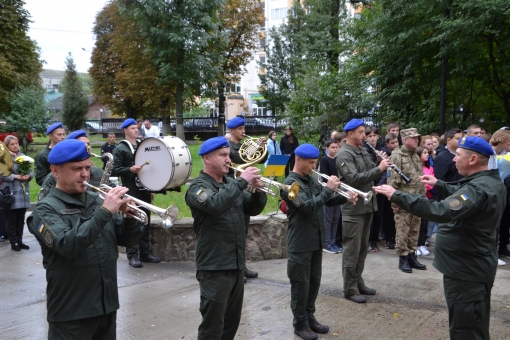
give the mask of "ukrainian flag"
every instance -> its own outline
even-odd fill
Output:
[[[286,155],[275,155],[271,154],[268,159],[266,168],[263,175],[265,177],[275,177],[284,175],[285,168],[290,158],[290,156]]]

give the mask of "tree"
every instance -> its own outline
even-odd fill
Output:
[[[76,66],[70,52],[66,60],[66,66],[67,68],[65,72],[64,78],[66,85],[66,91],[63,96],[62,103],[62,120],[64,125],[71,131],[81,129],[85,121],[85,116],[88,109],[88,99],[84,96],[81,82],[76,70]]]
[[[346,93],[353,90],[344,75],[345,64],[339,61],[353,54],[345,1],[335,0],[307,0],[302,2],[296,1],[288,14],[288,23],[270,31],[271,40],[267,52],[266,74],[260,76],[263,87],[262,93],[273,111],[283,113],[290,118],[293,125],[299,132],[306,133],[316,131],[324,124],[333,125],[347,115],[350,101]]]
[[[39,85],[32,85],[21,89],[15,90],[5,99],[10,108],[9,112],[5,113],[4,117],[8,126],[21,133],[20,135],[28,131],[33,131],[44,132],[53,115],[50,112],[46,107],[45,98],[44,100],[45,90]],[[20,137],[20,143],[24,149],[23,151],[26,152],[26,147],[27,143],[23,143]]]
[[[10,109],[6,99],[12,91],[40,83],[39,73],[42,71],[42,64],[39,58],[38,49],[36,43],[27,36],[28,26],[30,22],[29,17],[29,13],[23,8],[24,0],[3,0],[0,6],[0,32],[2,32],[2,37],[0,40],[0,112],[9,112]]]
[[[245,67],[253,57],[253,51],[257,49],[259,41],[259,36],[258,32],[260,27],[264,25],[264,13],[259,0],[227,0],[224,6],[219,12],[219,30],[221,38],[219,44],[214,45],[218,55],[222,55],[221,66],[221,70],[217,84],[219,103],[219,112],[218,135],[225,135],[224,114],[225,97],[224,93],[226,84],[237,82],[242,74],[246,72]]]
[[[211,0],[207,1],[195,0],[177,0],[173,1],[155,0],[149,2],[134,0],[124,0],[119,3],[122,14],[133,18],[138,26],[140,34],[147,39],[148,44],[144,52],[148,55],[155,65],[159,72],[159,79],[165,82],[176,86],[174,95],[177,123],[176,136],[184,140],[183,111],[185,100],[205,93],[207,89],[211,89],[221,71],[220,66],[221,57],[213,47],[219,42],[218,27],[218,13],[223,0]]]
[[[175,91],[175,85],[161,80],[156,66],[146,53],[148,41],[139,32],[138,25],[132,17],[119,13],[119,1],[113,1],[105,6],[97,15],[94,30],[97,39],[92,54],[92,66],[89,71],[92,78],[92,91],[97,100],[109,108],[116,114],[132,118],[141,118],[152,117],[156,115],[168,115],[168,109],[173,103],[173,95]]]
[[[510,5],[505,1],[459,0],[412,1],[398,0],[379,0],[364,10],[354,32],[357,53],[353,57],[358,74],[374,85],[375,95],[387,120],[399,121],[405,126],[419,126],[422,133],[438,131],[439,117],[441,66],[444,59],[448,61],[446,126],[467,126],[472,123],[485,124],[487,128],[495,129],[510,122],[510,88],[507,51],[510,47]]]

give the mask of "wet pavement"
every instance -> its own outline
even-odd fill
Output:
[[[368,298],[368,304],[357,304],[343,298],[341,267],[342,254],[325,254],[323,260],[323,272],[321,290],[316,306],[316,315],[319,322],[330,325],[330,334],[322,335],[318,339],[448,339],[448,316],[442,288],[442,276],[432,265],[433,255],[418,258],[421,262],[427,265],[427,270],[406,274],[397,269],[398,259],[394,251],[382,248],[379,253],[370,253],[367,258],[364,277],[368,286],[377,289],[378,295]],[[144,263],[144,267],[140,269],[130,267],[124,254],[120,254],[118,261],[118,275],[120,303],[117,320],[117,338],[121,340],[142,339],[196,339],[197,329],[201,319],[199,311],[199,290],[195,275],[194,262],[165,262],[157,264]],[[8,242],[0,243],[0,318],[1,322],[0,339],[45,339],[47,330],[45,296],[46,282],[39,245],[34,237],[25,228],[24,241],[32,249],[19,252],[12,251]],[[242,319],[236,339],[300,339],[293,334],[292,315],[289,307],[290,297],[290,288],[286,274],[286,259],[251,262],[248,268],[259,272],[259,278],[250,280],[246,285]],[[510,339],[510,259],[505,259],[509,263],[504,267],[499,267],[492,294],[491,339]]]

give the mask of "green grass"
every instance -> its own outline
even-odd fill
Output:
[[[167,192],[166,195],[162,194],[156,194],[153,205],[165,209],[171,205],[177,206],[179,210],[179,218],[187,217],[191,217],[191,213],[184,199],[188,186],[189,185],[183,185],[180,192]],[[202,160],[198,153],[200,144],[189,144],[189,148],[192,158],[192,167],[191,178],[195,178],[203,168]],[[46,147],[47,137],[39,137],[30,145],[27,155],[34,158],[37,153]],[[268,201],[263,212],[265,214],[276,211],[278,208],[278,201],[279,197],[268,195]],[[33,178],[30,182],[30,196],[31,202],[36,202],[40,188]],[[96,154],[100,154],[100,144],[96,143],[92,143],[92,152]],[[92,156],[92,160],[97,167],[102,167],[102,161]],[[91,141],[106,141],[100,136],[90,136]],[[284,178],[279,176],[276,180],[282,183]],[[256,166],[262,170],[264,169],[263,164],[261,164]],[[273,190],[280,191],[273,188]]]

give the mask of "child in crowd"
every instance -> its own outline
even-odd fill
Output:
[[[429,221],[428,221],[423,218],[421,218],[420,228],[418,242],[418,248],[416,252],[418,256],[422,255],[426,256],[430,254],[425,244],[427,238]],[[426,175],[434,176],[434,170],[430,163],[429,152],[428,147],[418,146],[415,151],[420,158],[422,162],[423,166],[423,174]],[[433,196],[433,188],[430,184],[425,184],[426,190],[426,195],[429,200],[431,200]],[[434,225],[432,222],[432,226]]]
[[[336,206],[324,206],[324,225],[326,242],[326,246],[323,250],[324,252],[336,254],[342,251],[342,249],[336,245],[335,241],[338,223],[341,215],[340,205]],[[334,159],[339,148],[338,142],[334,139],[328,139],[325,143],[325,148],[327,151],[327,156],[322,157],[320,161],[319,171],[328,176],[339,176]]]

